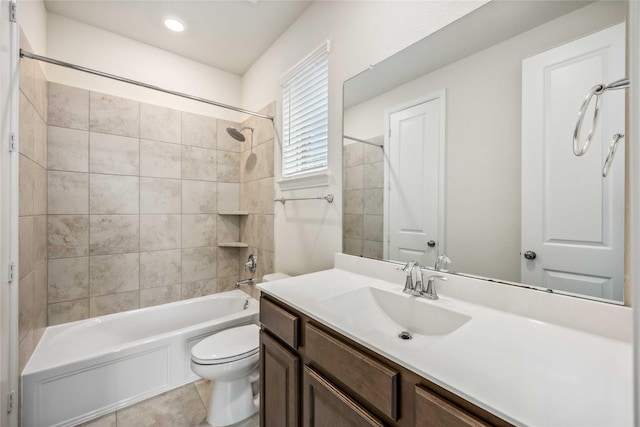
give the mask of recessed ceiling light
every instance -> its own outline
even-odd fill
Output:
[[[179,20],[175,18],[165,18],[164,23],[167,28],[171,30],[176,32],[180,32],[184,31],[185,27],[184,23]]]

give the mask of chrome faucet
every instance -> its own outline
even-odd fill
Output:
[[[446,254],[441,254],[436,258],[434,269],[437,271],[441,271],[443,266],[446,268],[447,264],[451,263],[451,261],[447,256]]]
[[[425,290],[423,284],[424,281],[423,272],[418,262],[414,261],[409,261],[403,268],[399,268],[399,270],[406,272],[405,286],[402,292],[418,296],[423,294]],[[416,270],[417,270],[416,277],[415,282],[413,277]]]
[[[436,289],[435,280],[447,281],[448,279],[447,277],[439,275],[429,275],[426,289],[420,294],[428,299],[435,300],[439,300]]]

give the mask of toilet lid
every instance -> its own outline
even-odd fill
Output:
[[[227,329],[209,336],[198,343],[191,349],[192,360],[197,363],[202,364],[217,364],[230,362],[248,357],[257,353],[259,349],[259,326],[253,324]]]

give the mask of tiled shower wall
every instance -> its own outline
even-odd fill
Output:
[[[22,371],[47,326],[46,309],[47,299],[47,232],[47,135],[47,83],[39,63],[23,59],[20,64],[19,103],[19,282],[19,373]],[[21,48],[31,51],[28,41],[21,34]]]
[[[252,117],[242,123],[242,127],[250,127],[254,129],[252,142],[250,131],[246,129],[243,133],[247,139],[241,144],[240,191],[240,209],[249,212],[247,216],[241,218],[240,239],[250,247],[240,249],[240,263],[242,267],[251,253],[258,258],[257,272],[253,275],[256,283],[260,283],[264,274],[274,272],[274,139],[275,135],[273,125],[270,120]],[[273,103],[259,112],[272,116],[275,112],[275,104]],[[241,274],[242,278],[252,277],[251,272],[242,270]],[[255,297],[257,296],[254,285],[247,289]]]
[[[231,289],[240,273],[239,249],[217,247],[218,242],[239,240],[241,217],[217,214],[240,209],[241,165],[241,145],[227,134],[226,127],[238,124],[58,84],[49,83],[48,256],[48,321],[50,325],[195,297]],[[268,190],[273,198],[273,155],[271,151],[271,186]],[[271,237],[274,229],[271,215]]]
[[[384,175],[383,150],[379,147],[358,142],[345,145],[343,151],[343,251],[347,254],[378,259],[383,259],[383,195]],[[380,146],[384,141],[382,136],[368,140]]]

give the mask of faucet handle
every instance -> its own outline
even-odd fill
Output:
[[[425,291],[422,294],[428,298],[434,300],[439,300],[436,289],[435,280],[449,281],[447,277],[440,275],[430,275],[428,278],[427,286]]]
[[[400,271],[406,272],[409,274],[411,274],[413,268],[416,263],[415,261],[408,261],[404,267],[398,267],[397,270]]]
[[[417,263],[414,261],[409,261],[405,266],[396,269],[400,271],[406,272],[405,286],[404,287],[403,292],[408,293],[413,293],[415,289],[413,282],[412,272],[414,267]]]
[[[436,271],[442,270],[442,266],[446,267],[451,261],[449,257],[445,254],[442,254],[437,257],[434,267]]]

